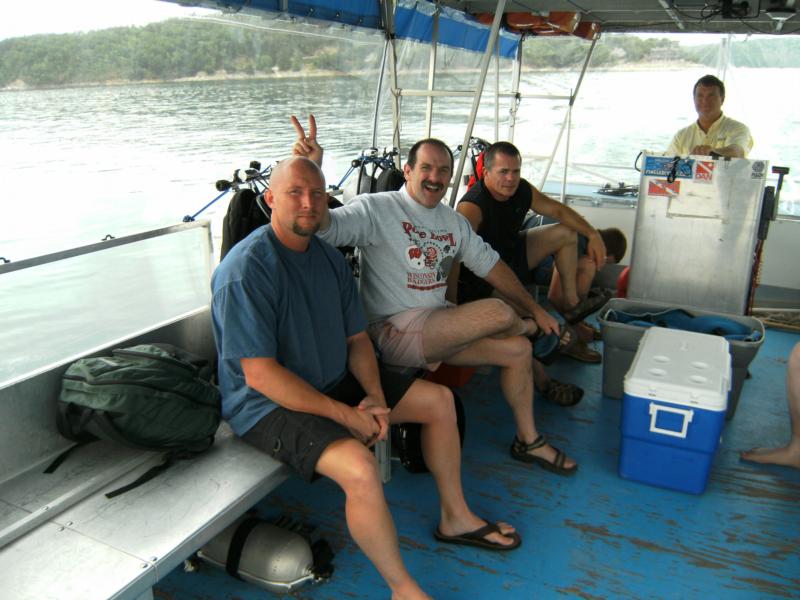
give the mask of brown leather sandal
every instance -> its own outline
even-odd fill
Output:
[[[536,464],[546,470],[559,475],[569,476],[574,474],[578,468],[578,463],[568,468],[564,467],[565,462],[567,457],[565,453],[554,446],[551,447],[557,452],[554,461],[549,461],[541,457],[530,454],[530,450],[534,450],[542,447],[547,444],[547,440],[543,435],[539,435],[532,443],[526,444],[515,437],[510,449],[511,456],[515,459],[523,462]]]

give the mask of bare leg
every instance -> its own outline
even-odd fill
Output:
[[[595,263],[586,256],[582,256],[578,261],[576,284],[577,293],[581,298],[585,297],[588,293],[597,271]],[[562,279],[557,269],[554,269],[548,294],[548,300],[553,307],[557,310],[562,311],[567,308],[562,289]],[[582,341],[588,343],[594,341],[594,331],[582,322],[575,325],[575,330]]]
[[[560,224],[533,228],[526,231],[526,249],[528,265],[532,268],[541,262],[547,255],[554,255],[555,268],[561,273],[561,287],[564,301],[567,307],[571,307],[579,302],[576,284],[578,258],[577,251],[577,235],[574,230]]]
[[[771,449],[758,448],[741,454],[742,459],[760,463],[776,464],[800,468],[800,344],[797,344],[790,355],[787,367],[787,400],[790,416],[792,432],[792,436],[787,446]]]
[[[461,479],[461,453],[457,422],[452,392],[446,387],[423,380],[417,380],[391,412],[390,417],[391,422],[413,422],[422,424],[421,441],[426,464],[435,480],[440,498],[440,533],[449,536],[476,531],[487,523],[470,510],[464,497]],[[514,539],[493,532],[485,538],[497,544],[511,545]],[[511,533],[515,529],[506,523],[497,523],[503,533]]]
[[[328,446],[317,463],[317,472],[334,480],[343,490],[346,496],[345,513],[348,528],[354,540],[373,564],[390,587],[393,599],[429,599],[405,568],[400,553],[397,534],[385,500],[374,457],[366,447],[355,439],[341,439]]]
[[[576,278],[576,290],[579,297],[585,297],[588,293],[597,271],[595,263],[585,255],[578,259]],[[552,306],[558,310],[562,310],[566,308],[564,297],[561,275],[556,267],[553,274],[548,294],[548,299]]]
[[[542,363],[534,359],[532,363],[533,380],[538,384],[536,387],[541,390],[547,387],[547,385],[551,378],[547,373]]]
[[[423,335],[423,343],[426,361],[446,360],[450,364],[458,366],[470,366],[491,365],[500,367],[500,387],[506,400],[511,408],[517,428],[517,438],[526,443],[531,444],[539,435],[533,417],[533,380],[531,343],[525,338],[518,335],[501,339],[485,337],[469,344],[452,345],[448,348],[444,343],[445,339],[458,340],[474,339],[474,331],[487,316],[477,311],[472,319],[464,320],[457,310],[481,303],[497,302],[510,312],[507,323],[517,323],[519,319],[511,307],[499,300],[489,298],[450,309],[436,311],[428,318]],[[551,462],[556,458],[556,450],[548,444],[530,452]],[[576,462],[569,458],[563,465],[569,469]],[[436,353],[432,355],[429,348],[434,348]]]
[[[536,324],[530,319],[521,319],[512,307],[500,299],[488,298],[450,308],[434,311],[425,322],[424,343],[425,357],[428,362],[448,360],[450,356],[467,348],[477,341],[486,338],[507,338],[511,336],[532,335],[537,329]]]

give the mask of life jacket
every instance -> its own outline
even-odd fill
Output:
[[[468,191],[475,183],[483,178],[483,169],[484,155],[485,151],[481,151],[477,156],[477,158],[473,158],[473,173],[470,177],[467,184]]]

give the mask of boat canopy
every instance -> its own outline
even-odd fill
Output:
[[[490,37],[491,20],[488,25],[480,22],[471,14],[424,0],[401,0],[395,4],[393,33],[396,38],[428,43],[433,42],[435,13],[438,7],[438,36],[437,43],[456,48],[479,52],[484,52]],[[282,13],[299,18],[323,21],[371,29],[386,30],[386,20],[381,11],[385,4],[376,0],[306,0],[302,1],[288,0],[200,0],[188,3],[180,0],[169,0],[184,5],[200,6],[220,10],[227,13],[261,14],[268,13]],[[515,58],[522,35],[502,30],[499,36],[499,54],[505,58]]]
[[[733,1],[699,2],[692,0],[541,0],[534,2],[523,0],[507,0],[500,3],[495,0],[440,0],[436,2],[424,0],[166,0],[186,6],[198,6],[236,13],[257,13],[273,12],[373,29],[387,29],[383,11],[394,12],[397,37],[425,42],[431,39],[431,16],[437,7],[441,10],[440,35],[439,42],[471,50],[483,51],[489,31],[481,28],[478,19],[488,23],[499,8],[503,13],[504,32],[501,44],[501,55],[511,57],[520,37],[511,31],[529,35],[573,34],[583,37],[601,32],[729,33],[800,34],[800,17],[796,16],[798,0],[765,0],[758,2]],[[575,23],[565,30],[565,23]]]

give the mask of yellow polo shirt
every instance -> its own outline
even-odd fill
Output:
[[[746,158],[753,146],[753,139],[747,126],[742,123],[722,115],[712,124],[707,133],[702,130],[696,121],[691,125],[678,131],[673,138],[667,150],[667,155],[687,156],[695,146],[706,145],[716,148],[725,147],[734,144],[740,145]]]

